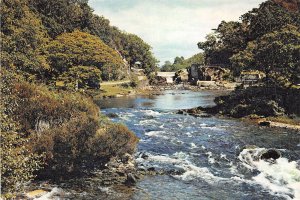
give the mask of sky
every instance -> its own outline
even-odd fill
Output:
[[[183,56],[187,58],[201,51],[197,46],[198,41],[204,41],[206,35],[212,32],[212,29],[217,28],[218,24],[223,20],[228,21],[232,20],[237,21],[241,15],[260,5],[265,0],[89,0],[89,5],[94,9],[94,13],[105,17],[110,20],[111,25],[117,26],[120,30],[135,34],[142,38],[145,42],[152,46],[152,51],[161,64],[168,60],[172,62],[176,56]]]

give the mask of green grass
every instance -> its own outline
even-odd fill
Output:
[[[130,87],[124,87],[121,85],[102,85],[101,88],[100,93],[95,96],[95,98],[110,97],[115,97],[119,95],[127,95],[133,92],[133,89]]]

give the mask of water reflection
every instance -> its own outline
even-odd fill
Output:
[[[159,110],[174,110],[192,108],[200,106],[214,106],[214,101],[213,101],[216,96],[224,95],[228,93],[228,91],[206,91],[196,92],[184,90],[170,90],[168,91],[164,91],[164,95],[154,96],[147,96],[145,99],[145,96],[137,96],[123,97],[108,99],[104,99],[96,101],[100,108],[151,108]]]

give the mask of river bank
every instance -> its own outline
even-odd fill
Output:
[[[300,134],[300,120],[298,119],[292,119],[286,116],[284,118],[283,116],[273,117],[248,116],[240,118],[241,121],[243,121],[259,126],[261,126],[273,128],[280,128],[298,131],[299,131]],[[211,111],[211,109],[204,108],[200,107],[202,108],[196,108],[179,110],[175,113],[179,114],[190,115],[195,117],[206,118],[214,116],[223,118],[227,118],[229,119],[233,117],[223,115],[221,114],[217,114]]]
[[[107,100],[102,100],[98,105],[103,105],[102,112],[107,115],[111,113],[115,115],[113,121],[125,123],[129,128],[135,132],[140,139],[136,156],[138,167],[153,167],[158,171],[168,171],[177,170],[178,174],[165,174],[154,176],[146,176],[138,181],[134,189],[134,193],[131,199],[217,199],[221,198],[230,199],[252,198],[259,199],[297,199],[298,181],[294,175],[299,173],[299,133],[287,129],[265,128],[238,119],[223,117],[195,117],[188,115],[179,115],[175,113],[178,108],[187,109],[198,106],[207,107],[213,106],[213,99],[218,96],[220,91],[210,91],[194,92],[190,90],[167,90],[161,95],[150,97],[142,97],[130,98],[122,97],[114,99],[114,104],[102,104]],[[275,162],[258,159],[257,156],[269,150],[273,149],[281,154],[280,158]],[[279,179],[276,174],[283,174]],[[130,102],[121,105],[125,100]]]
[[[300,107],[299,103],[300,95],[299,89],[274,86],[269,87],[259,86],[254,87],[249,87],[245,89],[239,88],[226,95],[216,97],[214,101],[216,105],[209,107],[199,107],[177,111],[178,114],[189,114],[198,117],[220,116],[239,119],[263,126],[285,128],[295,130],[300,130],[299,107]]]
[[[227,91],[233,91],[238,84],[224,81],[223,82],[207,81],[203,81],[197,85],[193,85],[189,83],[172,84],[152,85],[144,84],[143,86],[133,87],[127,84],[106,84],[102,86],[100,91],[90,93],[91,96],[95,99],[115,98],[127,96],[146,95],[160,95],[163,91],[170,90],[190,90],[195,92],[200,91],[214,90]]]
[[[177,198],[184,199],[218,199],[222,196],[227,199],[237,199],[253,197],[253,191],[256,199],[286,199],[287,197],[296,198],[297,185],[292,185],[295,173],[300,173],[296,163],[300,160],[299,135],[292,132],[279,129],[262,128],[242,120],[217,117],[197,117],[174,114],[178,108],[187,109],[198,106],[211,107],[216,96],[219,96],[221,91],[208,91],[196,92],[189,90],[166,90],[160,95],[149,96],[121,97],[109,100],[104,99],[97,101],[103,115],[110,116],[113,122],[123,123],[140,138],[136,153],[123,159],[112,159],[103,170],[93,170],[88,176],[78,177],[58,183],[37,183],[35,188],[31,187],[31,191],[39,189],[46,191],[42,197],[69,199],[134,199],[173,199]],[[270,149],[275,149],[281,156],[276,164],[271,164],[267,161],[257,159],[256,153],[262,154]],[[280,182],[273,173],[274,169],[283,174],[284,182]],[[285,166],[289,166],[288,172]],[[261,168],[266,165],[270,167]]]

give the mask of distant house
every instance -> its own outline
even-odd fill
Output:
[[[265,76],[266,75],[262,72],[257,70],[255,71],[242,71],[240,77],[240,81],[241,81],[243,85],[251,85],[258,84]]]
[[[189,81],[192,83],[196,83],[198,80],[203,81],[222,81],[224,76],[224,75],[228,73],[228,70],[218,66],[208,66],[196,64],[192,64],[188,71],[189,73]]]
[[[171,84],[175,83],[174,82],[175,72],[157,72],[157,77],[166,79],[166,83]]]

